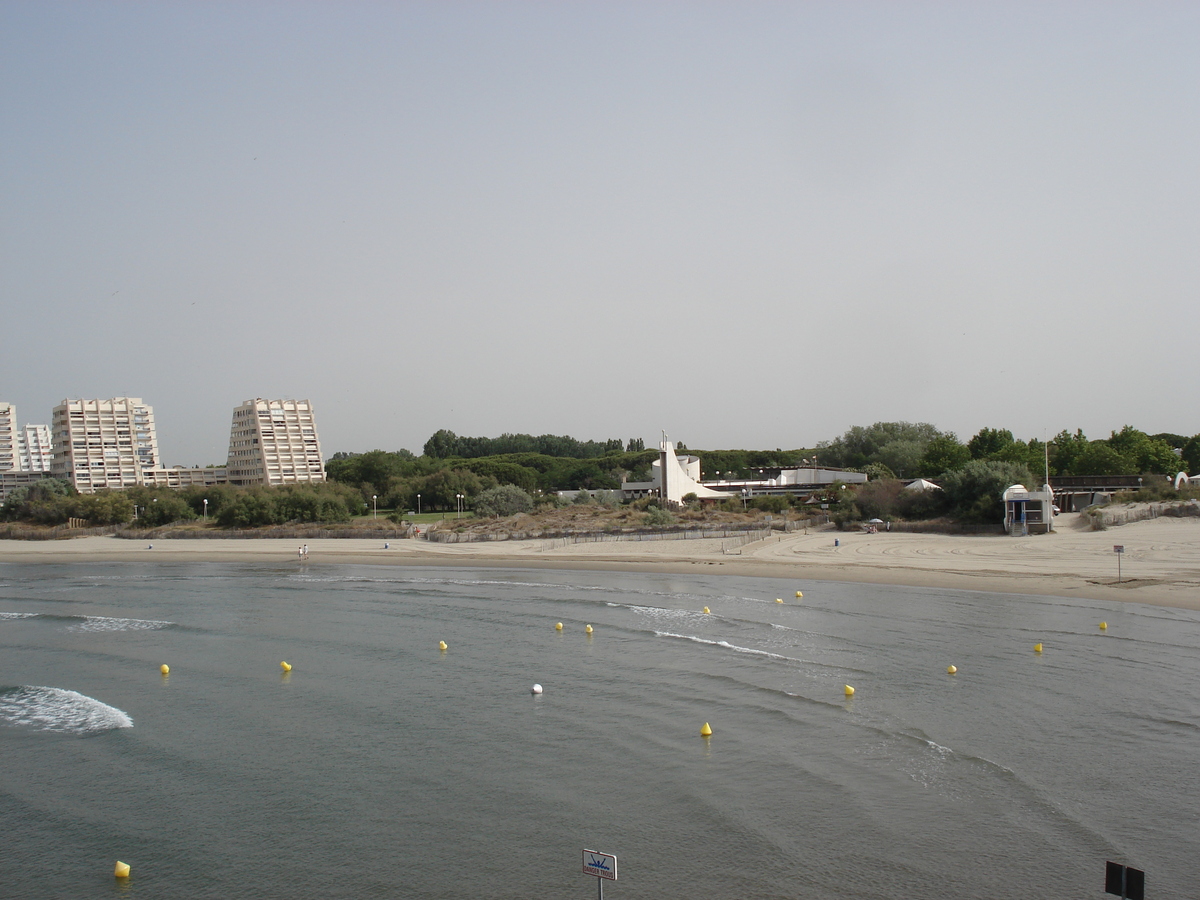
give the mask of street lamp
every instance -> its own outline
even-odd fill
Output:
[[[457,516],[460,520],[461,518],[463,496],[462,494],[456,494]]]
[[[377,520],[377,495],[372,494],[373,508],[373,517]]]
[[[207,517],[207,508],[209,500],[206,497],[203,501],[203,518],[206,523]]]
[[[418,492],[416,496],[418,501],[418,509],[417,511],[419,516],[421,513],[421,494]]]

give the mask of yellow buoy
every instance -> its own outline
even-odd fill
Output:
[[[951,675],[956,674],[957,670],[956,666],[950,665],[947,669],[947,673]]]
[[[700,731],[700,734],[705,737],[710,737],[713,733],[709,723],[705,722]]]
[[[162,664],[160,667],[160,673],[165,676],[168,675],[170,670],[168,664]]]
[[[1043,651],[1043,647],[1042,643],[1036,643],[1033,648],[1036,653],[1040,653]]]
[[[444,651],[448,650],[448,646],[445,641],[439,641],[439,650]]]
[[[290,672],[292,669],[292,665],[285,661],[281,661],[280,665],[281,669],[285,672]]]
[[[1100,625],[1099,626],[1100,630],[1106,630],[1107,628],[1107,622],[1103,621],[1098,624]]]
[[[794,595],[798,598],[802,598],[804,596],[803,595],[802,591],[796,591]]]
[[[589,623],[585,628],[585,632],[589,635],[593,633],[593,629],[591,625]]]
[[[121,878],[129,877],[130,873],[130,865],[118,860],[115,864],[114,871],[114,877]]]
[[[844,690],[845,696],[849,697],[853,696],[855,692],[855,688],[849,685],[844,685]]]
[[[555,625],[556,632],[557,631],[561,632],[563,629],[563,623],[559,622]]]
[[[706,614],[710,614],[710,610],[709,607],[705,606],[702,611]]]
[[[780,598],[777,598],[776,601],[777,603],[781,603],[785,602]]]

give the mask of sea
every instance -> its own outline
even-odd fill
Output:
[[[1200,612],[1143,605],[935,589],[723,576],[474,568],[351,566],[294,561],[289,564],[0,564],[0,898],[51,898],[462,898],[857,898],[1102,898],[1108,860],[1144,871],[1147,898],[1200,897]],[[616,857],[615,881],[583,873],[584,850]],[[131,866],[128,878],[113,877],[118,859]]]

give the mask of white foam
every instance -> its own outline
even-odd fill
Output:
[[[715,646],[741,653],[760,656],[773,659],[790,662],[804,662],[803,660],[762,650],[735,645],[726,641],[705,639],[694,635],[688,635],[657,631],[654,634],[659,637],[666,637],[691,641],[702,644]]]
[[[0,619],[16,619],[31,618],[36,616],[36,613],[10,612],[0,612]]]
[[[89,734],[116,728],[128,728],[133,726],[133,720],[123,711],[75,691],[45,686],[21,686],[0,693],[0,722],[8,725],[26,727],[38,730],[72,734]]]
[[[80,623],[69,626],[67,630],[82,632],[115,632],[149,630],[157,630],[171,626],[173,623],[165,621],[145,620],[114,617],[90,616],[82,616]]]

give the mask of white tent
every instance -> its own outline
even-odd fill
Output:
[[[930,491],[931,490],[941,490],[940,486],[933,483],[922,478],[919,478],[904,487],[908,490]]]

